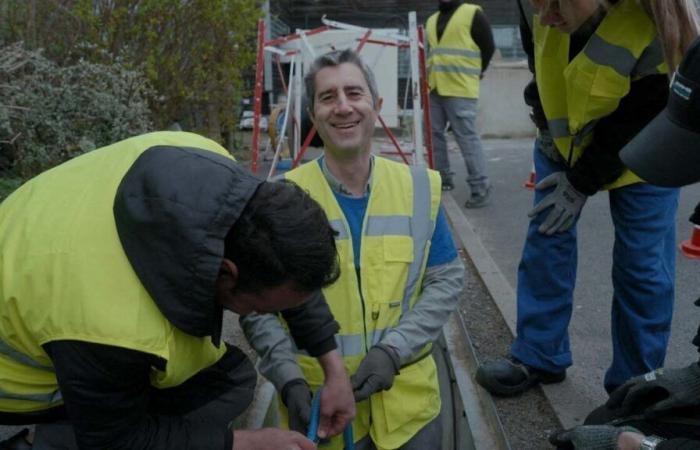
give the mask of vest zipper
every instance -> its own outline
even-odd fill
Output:
[[[364,298],[362,293],[360,267],[355,269],[358,287],[358,292],[361,303],[362,308],[363,336],[363,343],[365,350],[366,354],[369,350],[367,343],[367,326],[365,318],[366,316],[366,307]]]

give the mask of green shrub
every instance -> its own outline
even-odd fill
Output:
[[[20,45],[0,48],[0,138],[1,164],[19,176],[26,179],[62,162],[93,149],[152,129],[148,100],[152,94],[142,74],[126,68],[118,62],[110,65],[104,65],[81,61],[66,67],[61,67],[42,56],[40,52],[23,50]]]

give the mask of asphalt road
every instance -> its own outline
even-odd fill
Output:
[[[564,408],[567,416],[579,419],[593,406],[605,400],[607,396],[603,388],[602,379],[612,357],[610,334],[610,311],[613,287],[610,280],[613,230],[606,193],[598,193],[587,201],[578,226],[579,244],[579,260],[574,303],[574,312],[569,329],[575,365],[569,371],[569,377],[561,391],[555,391],[555,397],[563,396],[555,407]],[[532,192],[522,187],[532,168],[532,139],[518,139],[514,140],[485,140],[484,144],[489,172],[493,185],[491,206],[476,210],[467,210],[462,207],[468,194],[464,164],[453,142],[450,147],[450,158],[455,177],[456,189],[451,193],[477,235],[511,287],[515,286],[517,269],[528,223],[527,213],[532,206]],[[670,367],[686,365],[689,361],[697,359],[697,349],[690,343],[700,322],[700,309],[692,304],[700,295],[699,277],[700,261],[687,259],[678,252],[676,272],[676,300],[671,339],[665,364]],[[687,220],[700,198],[700,185],[682,188],[677,219],[677,234],[679,242],[690,237],[692,226]]]

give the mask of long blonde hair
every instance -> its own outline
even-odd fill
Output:
[[[674,71],[688,47],[699,34],[700,29],[697,11],[693,0],[638,0],[642,6],[653,19],[656,25],[660,41],[662,45],[665,59],[670,71]]]

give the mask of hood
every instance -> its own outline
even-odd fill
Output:
[[[121,182],[116,194],[113,209],[118,235],[126,255],[138,277],[165,317],[177,328],[188,334],[200,337],[210,335],[215,345],[220,345],[223,309],[215,300],[215,284],[223,257],[225,237],[262,181],[253,176],[231,159],[208,150],[187,147],[155,146],[143,152],[131,167]]]

